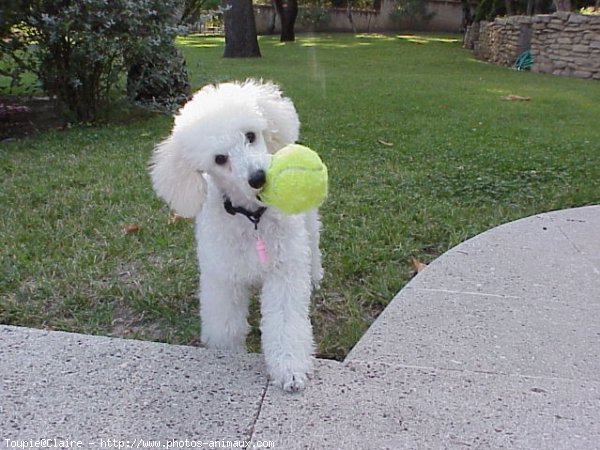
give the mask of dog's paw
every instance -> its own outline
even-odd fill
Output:
[[[285,392],[294,393],[304,390],[306,384],[307,378],[307,374],[300,372],[289,372],[285,373],[282,373],[277,376],[272,376],[272,381],[273,385],[279,387]]]
[[[243,354],[247,353],[246,347],[244,342],[240,342],[224,339],[209,339],[203,338],[201,342],[201,346],[208,349],[220,351],[226,353],[239,354]]]
[[[305,375],[297,374],[291,374],[282,380],[280,384],[282,388],[285,392],[293,393],[302,391],[305,387],[306,377]]]

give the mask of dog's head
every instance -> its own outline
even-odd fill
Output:
[[[247,206],[257,202],[256,195],[264,183],[265,171],[269,164],[271,155],[284,146],[297,140],[299,131],[299,120],[292,102],[283,96],[276,84],[252,80],[241,83],[234,82],[207,86],[198,91],[188,103],[182,107],[175,119],[175,123],[170,136],[156,147],[151,163],[151,175],[155,191],[179,214],[186,217],[195,217],[200,211],[206,196],[206,175],[210,177],[226,196],[236,203]]]

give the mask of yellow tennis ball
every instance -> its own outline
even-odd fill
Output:
[[[277,208],[287,214],[297,214],[319,206],[323,203],[327,194],[328,182],[328,176],[327,169],[316,152],[304,146],[297,144],[290,144],[280,150],[273,155],[272,161],[266,172],[266,182],[260,194],[261,201]]]

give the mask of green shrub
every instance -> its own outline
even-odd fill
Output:
[[[12,19],[24,32],[18,35],[21,47],[34,54],[32,70],[38,78],[45,92],[58,98],[71,111],[79,121],[94,121],[110,100],[126,73],[139,73],[153,81],[146,84],[138,80],[128,83],[128,94],[132,99],[151,97],[154,103],[172,103],[173,99],[180,100],[188,94],[187,74],[182,58],[172,58],[175,53],[174,39],[179,30],[175,25],[173,12],[180,0],[31,0],[28,7],[23,7]],[[163,87],[167,84],[171,87],[167,92]],[[137,71],[130,68],[137,67]]]
[[[26,51],[26,40],[22,36],[28,30],[23,27],[23,22],[25,11],[29,8],[30,0],[3,0],[0,4],[0,76],[4,77],[9,80],[7,87],[11,90],[21,84],[21,78],[24,72],[31,68],[30,56]]]
[[[316,6],[314,7],[307,7],[300,9],[299,14],[298,21],[309,28],[313,28],[324,25],[329,23],[331,19],[330,10],[325,8]]]
[[[173,45],[171,39],[158,46],[158,52],[140,52],[132,60],[127,75],[127,97],[136,103],[161,109],[173,110],[188,98],[190,91],[187,68],[183,56]]]
[[[407,18],[411,23],[416,24],[429,21],[435,16],[435,13],[429,12],[427,2],[420,0],[396,0],[395,10],[392,12],[392,16],[398,18]]]

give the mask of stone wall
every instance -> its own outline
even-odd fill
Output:
[[[465,47],[473,49],[474,53],[477,58],[501,65],[511,66],[519,55],[528,49],[530,33],[526,31],[531,29],[531,17],[525,16],[513,16],[508,18],[499,18],[492,22],[480,22],[470,27],[465,37]]]
[[[492,22],[482,22],[471,25],[465,35],[464,46],[473,50],[475,57],[500,65],[511,66],[520,54],[530,48],[533,59],[532,71],[584,78],[600,79],[600,16],[588,15],[566,12],[558,12],[550,15],[522,16],[513,16],[506,18],[497,18]]]
[[[533,25],[532,55],[535,60],[531,71],[552,73],[556,75],[575,76],[573,77],[600,79],[600,16],[584,15],[572,13],[559,12],[552,15],[544,15],[536,16]]]

